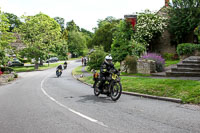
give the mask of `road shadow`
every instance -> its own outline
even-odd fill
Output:
[[[95,103],[100,103],[98,102],[105,103],[115,103],[115,101],[112,101],[111,98],[104,95],[99,95],[98,97],[93,95],[87,95],[83,96],[79,96],[80,100],[76,101],[79,102],[80,102],[84,103],[89,101]]]

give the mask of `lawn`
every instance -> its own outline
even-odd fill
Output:
[[[20,67],[22,66],[18,67],[11,67],[13,68],[15,72],[22,72],[35,71],[34,66],[26,66]],[[38,70],[42,70],[56,67],[61,63],[50,63],[48,67],[48,64],[44,64],[43,66],[40,66]]]
[[[134,92],[151,95],[166,97],[176,98],[181,99],[183,103],[187,103],[200,104],[200,81],[187,80],[169,79],[154,78],[146,77],[143,75],[139,75],[144,77],[126,76],[121,76],[121,82],[123,87],[123,91]],[[92,76],[88,77],[85,77],[79,79],[90,84],[93,84]],[[79,68],[75,69],[74,73],[75,72],[78,71],[78,74],[81,74],[81,65]]]

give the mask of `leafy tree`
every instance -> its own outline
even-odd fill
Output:
[[[139,13],[138,18],[137,18],[136,31],[134,35],[134,39],[138,42],[139,42],[145,45],[149,45],[153,39],[159,37],[166,27],[166,20],[165,18],[158,15],[149,11],[150,10],[145,10],[145,12],[143,13]]]
[[[3,65],[7,62],[7,59],[5,55],[6,54],[6,50],[10,49],[9,43],[10,44],[14,39],[13,34],[6,31],[10,30],[9,29],[10,23],[9,25],[9,20],[7,19],[5,14],[1,12],[1,9],[0,12],[0,65],[4,64]]]
[[[94,36],[90,42],[89,47],[96,46],[102,46],[104,47],[104,51],[109,52],[110,52],[112,41],[113,43],[113,33],[115,30],[116,25],[118,24],[118,20],[117,20],[112,17],[109,17],[104,20],[99,20],[98,22],[98,26],[99,26],[95,31]]]
[[[89,70],[96,69],[94,70],[99,70],[102,63],[103,62],[106,55],[106,53],[104,52],[102,47],[95,47],[95,49],[89,56],[89,60],[88,64],[89,68],[88,67]]]
[[[197,27],[200,22],[200,1],[198,0],[172,0],[171,9],[170,7],[169,15],[170,17],[169,22],[169,26],[170,32],[173,36],[173,42],[177,44],[187,42],[187,36]]]
[[[62,32],[63,32],[65,28],[64,25],[65,21],[64,18],[59,17],[55,17],[54,20],[60,25]]]
[[[20,24],[21,26],[22,23],[18,17],[14,14],[10,13],[5,13],[6,16],[9,21],[10,25],[9,28],[9,32],[13,32],[12,31],[15,27],[18,28]]]
[[[70,51],[73,55],[78,56],[83,55],[84,50],[86,47],[86,41],[84,37],[81,32],[72,31],[68,33],[68,47],[69,53]]]
[[[71,31],[77,31],[75,32],[80,31],[79,25],[78,27],[73,20],[68,22],[67,22],[66,26],[66,30]]]
[[[125,20],[121,20],[120,23],[121,24],[118,24],[115,32],[114,33],[113,42],[111,48],[111,54],[113,58],[113,61],[116,62],[120,62],[124,60],[127,55],[131,55],[132,53],[132,42],[131,42],[133,34],[133,30],[131,24],[126,22]]]
[[[25,50],[26,50],[26,56],[30,58],[35,58],[35,69],[38,69],[38,62],[39,58],[43,58],[45,54],[48,54],[49,50],[53,44],[54,45],[56,42],[60,41],[61,30],[59,25],[54,19],[49,17],[49,16],[42,13],[40,13],[34,16],[24,16],[24,23],[17,29],[16,30],[20,35],[22,40],[27,46]]]

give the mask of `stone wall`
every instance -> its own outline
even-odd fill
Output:
[[[155,61],[151,60],[138,60],[137,65],[137,69],[138,73],[147,74],[153,73],[156,72],[156,66]]]
[[[0,75],[0,85],[8,82],[13,79],[14,79],[14,74],[12,73],[10,74],[4,74]]]

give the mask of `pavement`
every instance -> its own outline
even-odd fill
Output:
[[[161,100],[173,102],[180,103],[182,103],[181,99],[172,98],[168,97],[163,97],[150,95],[138,93],[132,92],[123,91],[122,93],[128,95],[143,97],[148,98]],[[145,78],[159,78],[174,79],[189,80],[200,80],[200,77],[167,77],[155,76],[152,76],[148,77]],[[92,86],[92,84],[89,84],[84,82],[79,79],[81,77],[93,76],[92,75],[92,74],[87,72],[85,69],[87,67],[83,66],[82,69],[82,73],[84,74],[80,75],[73,75],[74,78],[85,84],[89,86]]]

